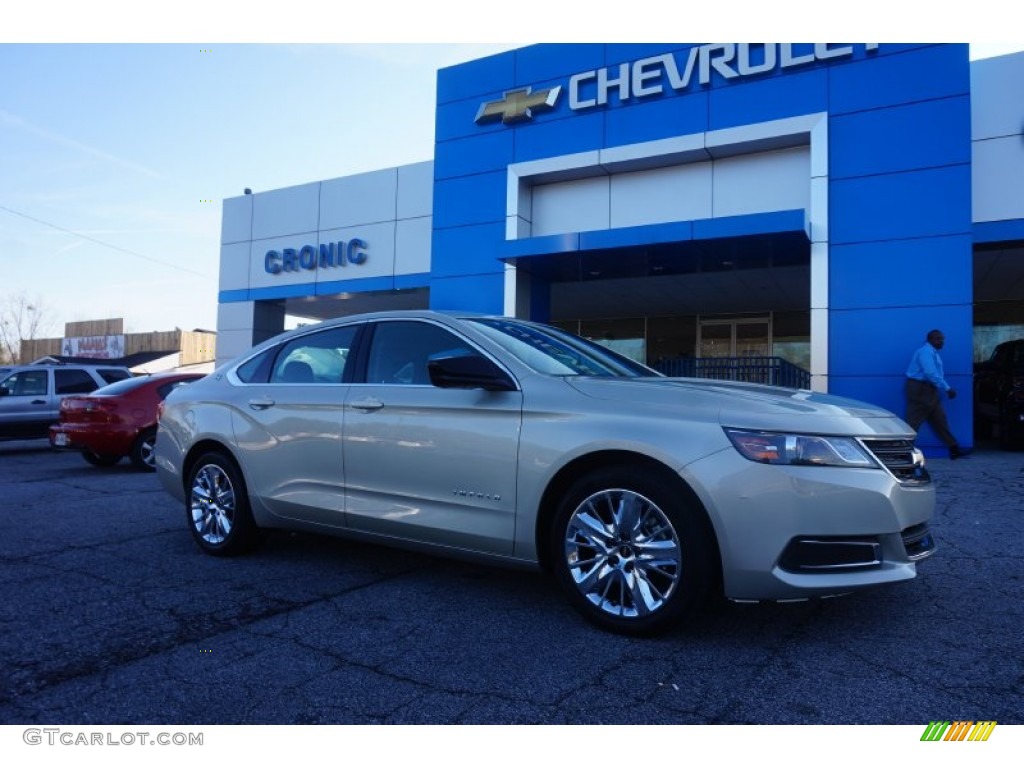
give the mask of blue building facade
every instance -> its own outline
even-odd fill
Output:
[[[1024,172],[1024,108],[1007,107],[1005,97],[1024,74],[1024,57],[1007,57],[987,69],[969,61],[967,44],[911,45],[884,44],[567,44],[530,46],[439,71],[433,162],[312,185],[225,201],[220,328],[243,346],[280,327],[280,318],[314,297],[342,297],[311,317],[403,305],[479,311],[535,318],[586,335],[653,366],[709,357],[775,356],[807,370],[811,388],[874,402],[902,414],[904,373],[911,354],[932,327],[944,330],[946,378],[966,396],[949,407],[953,432],[971,444],[971,376],[979,345],[978,325],[1024,329],[1024,308],[1012,285],[1024,286],[1024,203],[1018,171]],[[337,239],[362,243],[362,262],[319,279],[309,250],[305,272],[282,276],[267,269],[286,263],[276,250],[291,240],[297,266],[306,241],[314,248]],[[336,206],[346,194],[354,202],[338,225],[325,225],[325,198]],[[939,445],[926,429],[920,441],[927,448]],[[367,208],[364,222],[352,219],[351,208]],[[377,194],[381,211],[367,209]]]

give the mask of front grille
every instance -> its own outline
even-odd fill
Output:
[[[922,523],[906,529],[902,532],[902,539],[909,559],[913,561],[920,560],[929,556],[935,551],[936,545],[927,523]]]
[[[881,464],[901,483],[915,485],[924,485],[931,482],[930,476],[924,466],[923,455],[915,447],[912,440],[902,439],[863,439],[862,443]]]

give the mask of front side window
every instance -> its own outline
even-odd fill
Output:
[[[292,384],[303,383],[338,384],[343,381],[346,367],[350,358],[350,353],[356,337],[358,326],[353,325],[332,328],[300,336],[284,344],[274,363],[270,374],[269,383],[283,383]]]
[[[369,352],[367,367],[367,382],[377,384],[430,385],[427,363],[431,360],[444,357],[474,354],[474,350],[464,341],[449,331],[431,323],[412,321],[379,322],[375,328]]]
[[[44,396],[48,394],[47,370],[33,370],[31,371],[21,371],[13,374],[0,383],[0,387],[4,388],[10,396]]]

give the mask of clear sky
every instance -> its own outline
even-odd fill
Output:
[[[50,326],[46,335],[61,336],[64,322],[123,316],[126,332],[216,327],[221,200],[241,194],[245,187],[260,191],[432,159],[436,69],[531,42],[551,40],[685,38],[723,37],[732,27],[675,26],[670,34],[646,15],[641,27],[615,26],[591,31],[564,17],[542,25],[545,4],[516,4],[528,11],[511,20],[480,16],[488,4],[453,0],[414,5],[378,4],[376,14],[357,16],[344,9],[319,19],[305,0],[295,0],[289,17],[239,20],[226,13],[189,26],[199,4],[186,1],[144,23],[106,26],[102,12],[137,14],[138,3],[38,4],[38,9],[17,10],[0,33],[0,299],[18,293],[44,306]],[[1023,49],[1024,44],[992,43],[972,48],[972,58]],[[729,39],[758,39],[748,20]],[[891,39],[857,26],[850,38]],[[474,37],[508,42],[475,44]]]
[[[495,47],[422,45],[83,44],[0,44],[0,295],[18,291],[43,300],[60,336],[66,321],[124,316],[127,331],[215,328],[221,204],[224,198],[240,195],[245,187],[259,191],[432,159],[433,151],[434,78],[438,67],[494,52]]]

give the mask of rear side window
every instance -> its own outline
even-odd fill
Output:
[[[241,381],[251,384],[260,384],[268,381],[273,360],[278,348],[271,347],[242,364],[236,369],[235,374]]]
[[[342,382],[359,326],[353,325],[327,329],[294,338],[283,346],[274,364],[269,383],[318,383],[337,384]]]
[[[58,369],[54,371],[55,379],[56,394],[60,395],[90,393],[97,388],[97,384],[87,371],[80,369]]]
[[[101,368],[96,371],[102,379],[109,384],[120,381],[132,378],[130,371],[112,368]]]
[[[105,386],[92,393],[97,396],[116,395],[121,395],[143,386],[148,380],[149,376],[141,376],[137,377],[130,377]]]

